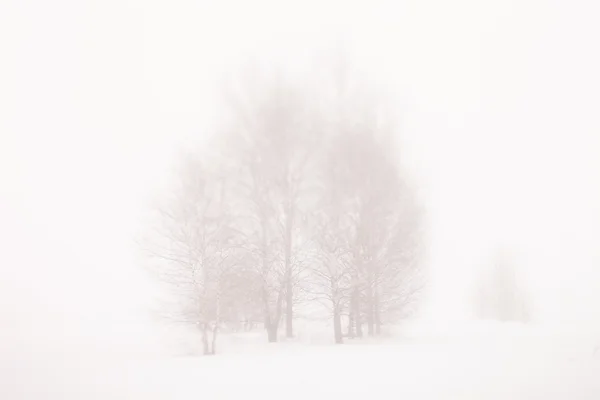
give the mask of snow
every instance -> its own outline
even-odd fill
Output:
[[[343,346],[309,344],[296,341],[273,344],[264,343],[262,332],[222,337],[221,354],[212,357],[132,354],[119,356],[92,349],[80,352],[30,352],[2,358],[0,399],[141,399],[148,400],[171,399],[234,399],[258,396],[263,399],[294,399],[349,398],[415,399],[595,399],[600,397],[600,357],[594,358],[594,335],[555,333],[509,325],[481,324],[460,329],[448,330],[443,334],[414,329],[405,331],[404,335],[375,342],[348,341]]]
[[[596,51],[598,2],[445,1],[367,2],[365,7],[333,1],[305,2],[274,19],[268,2],[146,2],[142,1],[56,2],[0,1],[0,45],[4,55],[0,68],[0,326],[0,400],[146,399],[339,399],[600,399],[600,333],[583,333],[583,325],[598,325],[600,194],[598,174],[600,61]],[[296,341],[268,345],[262,332],[222,337],[215,357],[197,357],[198,339],[144,326],[145,300],[152,291],[142,281],[132,242],[154,191],[165,187],[176,148],[202,140],[212,126],[216,85],[223,71],[250,55],[267,59],[290,56],[291,64],[303,65],[315,46],[338,34],[348,34],[371,77],[399,94],[412,169],[422,181],[431,211],[431,315],[463,315],[462,303],[476,272],[497,242],[515,242],[536,304],[536,317],[556,325],[550,328],[491,323],[414,326],[384,340],[331,345],[331,330],[300,328]]]

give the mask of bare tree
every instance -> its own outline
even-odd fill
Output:
[[[499,252],[496,256],[488,274],[482,278],[476,288],[475,295],[475,305],[477,314],[480,318],[489,319],[493,319],[501,321],[518,321],[525,322],[529,320],[530,316],[530,308],[529,299],[517,276],[516,270],[513,261],[509,259],[506,252]]]
[[[284,313],[286,318],[286,337],[293,337],[294,293],[303,261],[294,254],[302,227],[299,223],[303,217],[303,198],[310,185],[308,177],[316,139],[307,114],[307,101],[300,90],[277,78],[261,81],[260,76],[253,75],[243,83],[241,92],[229,95],[229,102],[232,113],[227,137],[229,146],[234,149],[232,155],[240,164],[239,183],[241,197],[247,199],[246,214],[249,224],[248,247],[254,256],[257,273],[262,277],[266,327],[269,341],[276,341],[279,322]]]
[[[364,287],[364,307],[368,333],[372,335],[381,333],[382,318],[390,316],[392,309],[405,308],[414,301],[422,282],[418,280],[421,267],[419,252],[421,225],[421,212],[416,206],[414,189],[406,183],[397,166],[387,157],[380,144],[374,143],[371,157],[364,156],[370,160],[368,175],[364,177],[360,197],[360,212],[356,246],[360,258],[357,263]]]
[[[352,218],[352,199],[347,193],[343,183],[347,178],[347,171],[343,156],[339,157],[331,153],[329,157],[324,157],[321,172],[322,182],[320,200],[311,216],[316,255],[313,259],[310,270],[312,277],[309,284],[305,286],[305,291],[309,294],[309,298],[320,303],[329,311],[333,321],[335,343],[343,343],[342,320],[342,315],[348,307],[348,301],[352,287],[352,243],[354,235],[354,222]]]
[[[335,58],[331,72],[332,91],[325,113],[331,114],[324,118],[331,138],[331,145],[323,156],[329,161],[325,166],[329,175],[336,174],[325,185],[325,192],[337,192],[341,193],[335,201],[343,215],[346,243],[347,264],[344,272],[349,286],[345,292],[348,296],[348,337],[362,336],[362,326],[365,321],[369,335],[380,333],[383,318],[391,322],[409,311],[409,304],[413,304],[423,283],[419,253],[421,226],[421,213],[417,206],[415,189],[409,184],[409,178],[397,161],[398,156],[394,113],[387,98],[378,95],[361,79],[359,73],[352,70],[343,56]]]
[[[159,211],[161,221],[149,251],[158,262],[156,270],[160,279],[169,285],[176,298],[175,320],[196,325],[201,331],[204,354],[215,354],[218,330],[225,318],[223,308],[234,295],[232,286],[228,284],[234,274],[239,257],[239,238],[234,228],[234,223],[227,199],[227,180],[204,167],[197,157],[188,157],[183,163],[179,176],[179,183],[175,189],[174,194]]]
[[[315,233],[321,258],[312,268],[314,296],[327,303],[332,315],[336,343],[341,343],[341,314],[348,312],[348,337],[362,336],[362,325],[365,321],[370,335],[380,333],[382,321],[393,322],[406,313],[416,299],[420,285],[417,278],[421,265],[418,255],[421,214],[416,205],[415,192],[396,162],[392,137],[395,133],[392,115],[377,98],[351,80],[343,62],[334,68],[335,83],[330,102],[322,112],[327,114],[319,119],[327,138],[321,157],[320,172],[321,188],[319,192],[320,200],[315,211],[317,229]]]
[[[335,343],[342,343],[341,316],[347,313],[349,322],[348,337],[362,336],[362,323],[366,322],[369,335],[380,334],[382,322],[393,323],[408,315],[414,305],[423,282],[419,253],[421,217],[412,188],[401,180],[401,174],[394,164],[387,161],[385,153],[373,137],[367,135],[355,137],[346,134],[337,136],[331,143],[331,147],[325,154],[321,174],[322,178],[321,199],[312,216],[316,246],[319,256],[310,269],[312,274],[311,283],[306,291],[329,310],[333,319]],[[356,160],[360,160],[364,163],[359,169]]]
[[[387,245],[380,262],[374,272],[373,284],[375,288],[373,302],[375,330],[375,334],[381,334],[381,325],[387,323],[393,324],[411,315],[415,310],[425,282],[425,275],[422,267],[421,244],[421,218],[419,210],[408,198],[406,203],[399,202],[400,206],[396,213],[396,219],[393,225],[390,235],[387,239]]]
[[[380,333],[382,322],[393,322],[407,310],[415,297],[414,273],[419,270],[416,247],[420,219],[413,192],[394,160],[392,137],[395,130],[389,110],[368,91],[361,88],[342,62],[334,65],[330,86],[323,85],[314,90],[289,84],[282,79],[251,75],[243,81],[241,90],[227,92],[228,114],[217,147],[224,155],[213,163],[214,169],[209,171],[195,158],[188,162],[181,174],[182,182],[176,197],[162,213],[164,246],[154,253],[165,262],[166,278],[186,300],[184,309],[186,317],[200,326],[206,353],[214,353],[218,326],[239,326],[239,322],[262,318],[269,342],[277,342],[280,325],[285,315],[286,336],[293,337],[294,307],[301,301],[323,304],[330,313],[333,322],[335,343],[343,343],[342,317],[348,315],[350,337],[361,336],[364,320],[370,335]]]

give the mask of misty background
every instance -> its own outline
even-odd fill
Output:
[[[596,23],[600,6],[590,1],[420,1],[392,2],[278,2],[128,1],[68,2],[10,1],[0,4],[0,320],[4,346],[54,346],[88,341],[93,344],[155,346],[159,330],[151,314],[155,286],[141,269],[136,239],[157,193],[165,187],[181,150],[209,138],[219,112],[216,94],[229,73],[248,59],[300,71],[315,53],[325,52],[335,43],[343,43],[370,79],[384,84],[396,100],[401,121],[402,161],[416,178],[427,210],[427,261],[430,283],[420,318],[443,329],[449,320],[457,323],[472,317],[469,295],[474,280],[500,246],[514,253],[516,266],[532,298],[534,323],[577,332],[600,329],[600,188],[599,55],[596,48],[600,30]]]

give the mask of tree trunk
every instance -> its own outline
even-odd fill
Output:
[[[350,313],[349,311],[348,318],[348,329],[347,336],[350,338],[354,338],[355,336],[354,323],[354,309],[353,304],[351,304]]]
[[[280,322],[281,322],[281,315],[282,303],[284,295],[283,291],[280,288],[276,304],[275,315],[271,312],[271,308],[269,305],[268,295],[267,291],[263,287],[263,297],[265,317],[265,328],[267,331],[268,339],[268,343],[277,342],[277,334]]]
[[[210,354],[213,355],[216,353],[216,344],[218,329],[220,321],[221,311],[221,292],[220,283],[221,279],[219,276],[219,281],[217,285],[216,301],[215,308],[215,319],[212,331],[212,339],[211,343]]]
[[[293,294],[291,280],[289,277],[288,279],[286,290],[286,338],[293,338]]]
[[[352,290],[354,291],[353,297],[354,296],[355,303],[354,316],[354,320],[356,331],[356,335],[359,339],[363,337],[362,324],[360,308],[360,292],[358,287],[356,287]]]
[[[265,327],[267,331],[268,341],[269,343],[278,342],[278,331],[281,320],[281,302],[283,298],[281,291],[276,304],[276,309],[275,316],[272,316],[270,308],[265,300]]]
[[[208,327],[206,323],[203,323],[201,328],[202,330],[202,334],[203,354],[205,355],[209,355],[210,353],[208,338]]]
[[[211,355],[215,355],[216,353],[216,343],[218,331],[218,323],[215,322],[215,324],[212,331],[212,340],[210,352]]]
[[[376,289],[374,297],[374,307],[375,329],[375,334],[380,336],[381,332],[381,316],[380,301],[379,296],[378,289]]]
[[[285,283],[286,303],[286,338],[293,338],[293,296],[292,273],[292,266],[291,262],[292,250],[292,236],[293,214],[293,209],[291,205],[288,205],[287,208],[285,220],[285,265],[285,273],[286,279]]]
[[[268,340],[269,343],[277,342],[277,336],[279,325],[279,320],[277,319],[275,320],[271,319],[270,315],[266,314],[268,315],[265,318],[265,328],[267,332]]]
[[[278,330],[278,325],[276,322],[270,324],[267,329],[268,338],[268,342],[271,343],[277,342]]]
[[[366,291],[366,308],[367,312],[366,313],[368,333],[369,337],[374,335],[374,317],[373,313],[374,309],[373,304],[373,292],[370,281],[369,283],[368,281]]]
[[[342,344],[343,342],[342,328],[341,321],[341,314],[339,310],[339,306],[335,305],[334,304],[333,321],[334,331],[334,335],[335,343],[338,344]]]

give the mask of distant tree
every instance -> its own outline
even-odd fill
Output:
[[[502,321],[516,321],[525,322],[530,319],[530,302],[527,294],[517,276],[514,263],[509,259],[505,253],[499,253],[496,257],[487,275],[483,277],[476,288],[475,297],[475,301],[476,313],[479,318],[486,319],[492,319]]]

